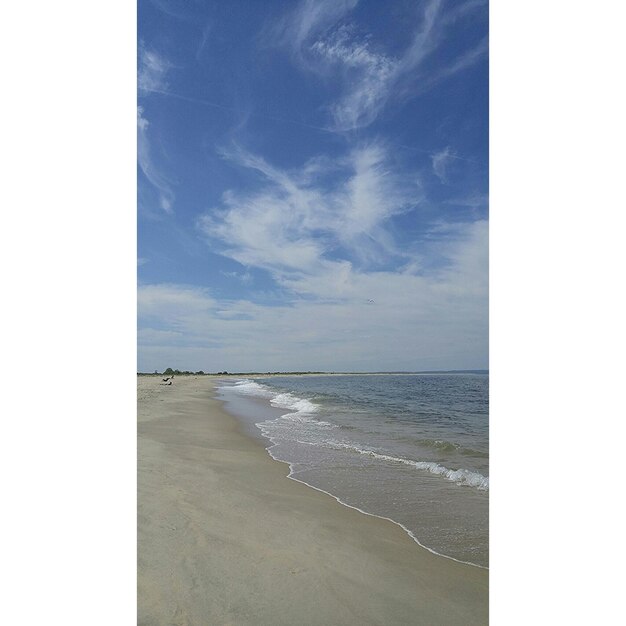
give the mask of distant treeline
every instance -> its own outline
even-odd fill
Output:
[[[409,371],[392,371],[370,372],[335,372],[313,371],[291,371],[257,372],[230,372],[226,371],[212,372],[205,372],[201,370],[195,372],[187,370],[183,371],[176,369],[168,368],[163,372],[154,371],[150,373],[146,372],[138,372],[138,376],[146,376],[163,375],[167,376],[176,375],[203,375],[250,376],[254,375],[259,376],[304,375],[323,375],[340,374],[359,375],[384,374],[388,375],[427,374],[488,374],[490,370],[439,370],[417,371],[413,372]]]
[[[167,376],[178,375],[218,375],[237,376],[260,375],[293,375],[316,374],[328,374],[328,372],[311,371],[293,372],[295,371],[287,372],[288,371],[282,372],[230,372],[226,371],[212,372],[205,372],[201,370],[195,372],[186,370],[182,371],[177,369],[168,368],[162,372],[155,371],[153,372],[138,372],[138,376],[146,376],[163,375]]]

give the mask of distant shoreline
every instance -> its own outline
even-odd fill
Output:
[[[261,372],[216,372],[218,373],[207,372],[174,371],[173,376],[210,376],[214,377],[233,376],[237,377],[248,376],[264,377],[275,376],[352,376],[362,375],[364,376],[373,375],[408,375],[431,374],[472,374],[489,375],[489,369],[468,369],[466,370],[434,370],[412,371],[384,371],[362,372],[335,372],[313,371]],[[146,372],[137,372],[137,376],[157,376],[170,375],[170,373]]]

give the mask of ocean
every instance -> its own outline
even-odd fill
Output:
[[[418,544],[443,556],[484,567],[488,566],[489,449],[488,440],[488,373],[462,373],[275,376],[264,378],[223,380],[219,385],[219,395],[229,411],[239,417],[249,433],[263,439],[271,457],[290,464],[290,477],[331,494],[341,502],[365,513],[387,518],[401,525]]]

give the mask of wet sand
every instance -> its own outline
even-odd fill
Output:
[[[176,377],[172,386],[161,385],[161,377],[138,376],[138,624],[171,625],[304,625],[381,624],[468,625],[488,623],[488,571],[436,556],[416,544],[399,526],[343,506],[332,497],[287,478],[288,465],[272,460],[261,444],[241,431],[238,423],[213,396],[213,377]]]

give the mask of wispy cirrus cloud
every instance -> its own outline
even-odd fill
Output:
[[[257,300],[252,289],[246,299],[225,298],[204,287],[166,283],[139,286],[138,297],[140,324],[140,369],[175,367],[212,371],[332,370],[368,370],[375,362],[380,369],[439,369],[449,365],[470,368],[487,365],[487,221],[457,223],[435,222],[417,248],[399,251],[389,226],[392,220],[420,202],[422,192],[411,176],[400,174],[383,142],[359,144],[340,158],[316,157],[293,169],[283,169],[236,145],[221,151],[224,158],[259,178],[251,190],[225,191],[221,205],[199,218],[198,228],[210,241],[212,250],[243,264],[246,271],[221,272],[232,279],[251,285],[251,268],[267,271],[279,289],[275,298]]]
[[[448,181],[447,175],[448,171],[448,167],[450,163],[455,157],[454,153],[451,150],[450,146],[447,147],[431,156],[432,166],[434,174],[439,178],[440,182],[447,183]]]
[[[426,369],[471,368],[487,366],[487,251],[486,190],[478,168],[462,162],[484,159],[473,131],[459,138],[458,129],[481,128],[482,115],[461,101],[424,98],[410,107],[401,105],[482,61],[487,52],[485,0],[399,0],[384,8],[352,0],[304,0],[281,4],[287,11],[277,20],[273,9],[215,11],[205,3],[180,0],[151,0],[161,11],[145,22],[138,57],[138,154],[140,203],[148,217],[178,213],[142,233],[139,279],[139,370],[150,371],[167,367],[211,371]],[[286,52],[297,71],[259,56],[258,18],[265,12],[272,24],[264,29],[265,43]],[[241,142],[218,150],[218,160],[211,148],[225,145],[228,136]],[[189,284],[171,283],[172,266]],[[466,83],[460,75],[452,90],[463,95]],[[258,80],[239,70],[248,61]],[[189,162],[211,169],[197,173]],[[177,185],[177,177],[186,183],[184,195]],[[166,40],[159,25],[169,24]],[[280,94],[281,106],[271,107]],[[311,91],[303,84],[315,80]]]
[[[358,4],[358,0],[302,0],[294,9],[270,27],[266,33],[266,39],[273,44],[279,44],[289,46],[297,61],[312,69],[316,69],[314,65],[310,65],[307,53],[307,47],[311,44],[311,40],[335,24]]]
[[[226,367],[245,369],[244,363],[258,362],[261,369],[304,366],[332,369],[327,347],[331,344],[342,369],[365,367],[366,362],[386,362],[379,367],[402,367],[401,363],[415,362],[418,354],[428,355],[420,366],[435,369],[447,360],[469,363],[481,350],[486,364],[487,248],[487,220],[452,224],[444,221],[431,224],[421,241],[403,249],[393,240],[391,221],[421,200],[419,186],[407,183],[393,166],[384,145],[374,143],[360,146],[336,161],[316,158],[295,169],[283,170],[238,147],[224,154],[237,165],[259,173],[260,183],[254,191],[224,193],[222,206],[199,219],[198,227],[210,239],[213,250],[246,266],[265,270],[284,293],[270,307],[249,301],[214,302],[215,311],[207,314],[201,328],[190,322],[189,332],[196,337],[230,337],[229,347],[200,349],[191,341],[187,359],[214,357]],[[298,349],[307,349],[306,361],[297,361]],[[157,354],[161,348],[155,346],[146,349]],[[229,317],[216,310],[231,310]],[[209,293],[205,292],[207,306],[211,301]]]
[[[205,53],[205,49],[209,40],[209,36],[214,26],[212,21],[208,21],[202,29],[200,40],[198,45],[196,49],[195,56],[196,61],[201,61],[203,58]]]
[[[312,159],[299,168],[287,171],[277,168],[261,158],[237,147],[225,152],[225,156],[241,167],[258,172],[261,177],[261,186],[251,192],[229,191],[223,194],[222,205],[199,219],[199,229],[222,247],[223,254],[247,266],[259,267],[269,271],[277,281],[284,281],[298,273],[312,274],[344,263],[371,266],[399,255],[386,224],[389,219],[415,206],[421,198],[419,188],[411,177],[403,177],[393,170],[387,150],[380,143],[369,143],[357,147],[338,160]]]
[[[326,38],[317,41],[310,47],[317,57],[340,72],[345,86],[340,99],[329,107],[337,130],[347,130],[368,125],[375,119],[385,103],[388,95],[388,87],[397,72],[397,61],[381,53],[374,53],[367,42],[355,40],[349,28],[342,27]]]
[[[469,368],[487,365],[488,338],[487,317],[487,221],[478,221],[447,229],[445,242],[437,247],[445,262],[427,272],[359,271],[348,263],[334,262],[318,265],[314,271],[290,275],[286,283],[297,293],[307,296],[265,305],[246,299],[217,299],[209,289],[188,285],[160,284],[139,286],[138,305],[142,333],[139,337],[141,367],[149,369],[171,367],[211,370],[262,371],[316,369],[331,371],[369,369],[374,361],[380,369],[435,369],[447,367],[450,362]]]
[[[425,91],[437,83],[473,65],[487,53],[487,39],[483,40],[468,50],[459,51],[458,55],[439,64],[433,57],[442,44],[450,26],[486,5],[483,1],[469,2],[457,7],[446,8],[442,0],[428,0],[408,45],[400,55],[392,55],[384,52],[381,45],[375,45],[369,35],[361,36],[354,24],[348,20],[349,13],[357,5],[356,1],[333,2],[329,1],[315,2],[305,0],[276,26],[273,31],[278,42],[288,45],[297,64],[309,71],[334,79],[338,82],[339,96],[328,106],[336,131],[347,131],[368,126],[377,118],[390,100],[410,98]]]
[[[148,131],[149,127],[149,122],[144,115],[144,108],[138,105],[137,112],[137,158],[139,167],[147,179],[155,189],[158,195],[160,208],[164,211],[169,214],[173,213],[173,204],[175,197],[172,187],[172,183],[168,178],[155,163],[153,159],[151,144]]]
[[[155,51],[147,49],[144,43],[140,42],[138,49],[139,53],[138,64],[138,89],[140,95],[145,95],[151,92],[157,92],[165,90],[167,87],[166,76],[171,66],[169,62]]]
[[[487,209],[489,204],[489,198],[487,194],[478,192],[471,192],[464,196],[451,197],[443,202],[447,205],[454,205],[462,207],[467,207],[473,209],[479,209],[477,208]]]
[[[138,165],[145,176],[157,192],[159,206],[165,213],[172,214],[175,197],[171,180],[155,162],[150,134],[150,123],[146,116],[144,106],[138,106],[137,113],[137,153]],[[172,66],[164,57],[153,50],[149,50],[141,41],[138,48],[139,55],[138,64],[138,94],[140,98],[145,98],[153,93],[161,93],[167,90],[168,85],[166,80],[167,74]]]
[[[250,285],[253,281],[253,277],[251,273],[247,271],[246,272],[226,271],[221,271],[220,273],[225,276],[229,278],[235,279],[239,281],[245,285]]]

